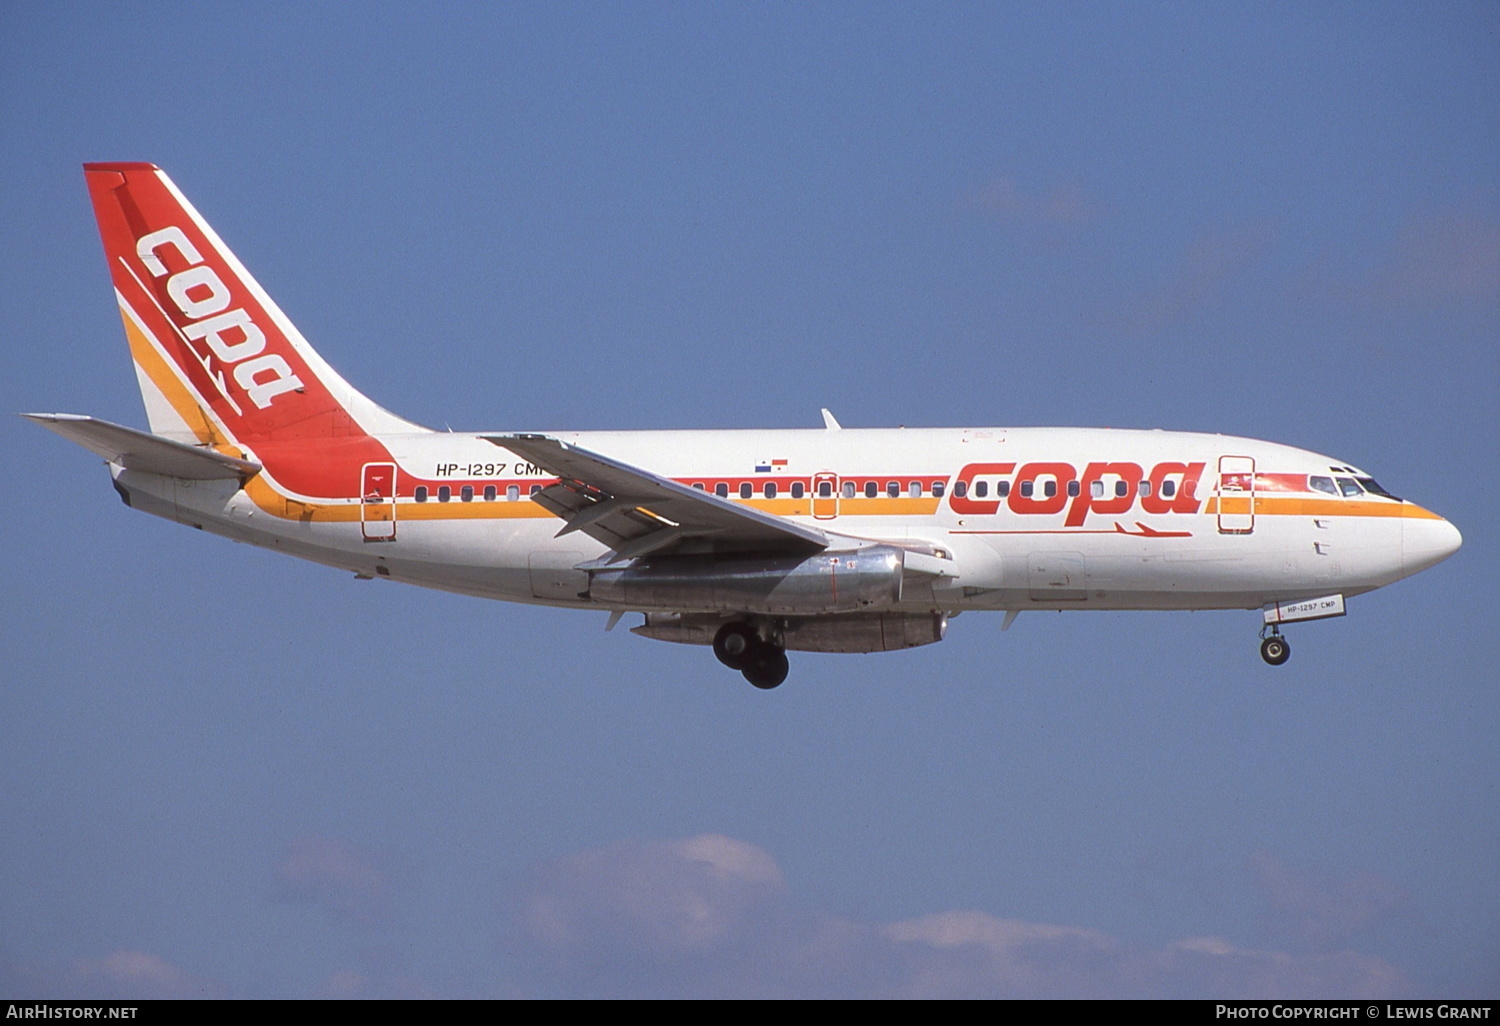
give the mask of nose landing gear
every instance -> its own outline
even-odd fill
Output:
[[[1290,657],[1290,646],[1286,639],[1280,634],[1279,629],[1276,625],[1268,625],[1262,631],[1262,639],[1260,647],[1260,655],[1266,663],[1273,666],[1283,665]]]
[[[754,625],[744,621],[730,621],[719,628],[713,642],[714,655],[726,666],[741,671],[746,680],[758,689],[769,690],[782,684],[789,673],[789,664],[784,647],[774,641],[763,639]]]

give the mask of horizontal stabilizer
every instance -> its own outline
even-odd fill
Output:
[[[248,479],[260,471],[260,464],[224,455],[212,450],[190,445],[87,416],[66,414],[21,414],[29,419],[80,445],[108,461],[132,470],[191,480],[228,479]]]

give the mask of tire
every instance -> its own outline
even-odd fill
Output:
[[[760,643],[758,635],[751,625],[743,621],[731,621],[720,627],[713,640],[713,652],[720,662],[732,669],[741,671],[745,669],[753,652]]]
[[[783,683],[789,672],[789,662],[783,649],[762,643],[754,647],[752,655],[742,672],[746,680],[754,686],[763,690],[773,689]]]
[[[1264,661],[1269,665],[1278,666],[1284,664],[1290,658],[1290,645],[1282,636],[1274,635],[1263,640],[1260,647],[1261,655]]]

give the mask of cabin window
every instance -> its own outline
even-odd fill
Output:
[[[747,482],[741,484],[739,490],[739,494],[742,499],[748,499],[752,496],[753,488],[751,484]]]
[[[717,496],[723,498],[727,498],[729,493],[727,483],[721,482],[715,485],[714,491]]]
[[[476,491],[472,485],[466,485],[461,488],[460,496],[462,502],[472,502]]]
[[[1032,497],[1034,489],[1034,482],[1030,480],[1026,480],[1021,483],[1020,488],[1020,494],[1024,497],[1028,498]]]
[[[914,481],[909,483],[908,492],[909,497],[916,498],[921,498],[923,491],[923,487],[921,482]]]
[[[802,482],[798,481],[791,484],[791,494],[793,498],[799,499],[803,497],[805,492],[805,487]]]
[[[853,498],[856,493],[856,485],[851,481],[844,481],[842,487],[842,493],[844,498]]]
[[[450,501],[452,492],[450,486],[445,485],[438,488],[438,502],[446,502]]]
[[[511,502],[518,501],[520,496],[520,487],[517,485],[509,485],[506,489],[506,499]]]
[[[878,483],[872,480],[867,482],[865,486],[864,493],[867,498],[875,498],[878,493]]]
[[[987,496],[988,492],[988,482],[982,480],[974,483],[974,495],[978,498],[983,498]]]
[[[953,495],[958,498],[962,498],[966,497],[968,488],[967,482],[961,480],[956,482],[954,486]]]
[[[1070,497],[1077,497],[1080,493],[1081,485],[1076,479],[1068,483],[1067,492]],[[1101,490],[1102,495],[1102,482],[1100,482]]]
[[[1091,497],[1097,499],[1103,497],[1105,491],[1104,482],[1100,480],[1091,481],[1090,491]]]
[[[530,486],[528,496],[535,496],[543,490],[541,485],[534,484]]]
[[[900,483],[896,481],[888,481],[886,488],[887,495],[892,498],[900,497]]]
[[[1004,498],[1009,495],[1011,488],[1011,482],[1004,480],[997,483],[996,492],[999,497]]]
[[[1049,479],[1044,482],[1043,486],[1044,496],[1048,498],[1055,497],[1057,493],[1057,481],[1054,479]]]
[[[1167,479],[1162,482],[1161,489],[1161,495],[1165,498],[1172,498],[1176,492],[1176,482],[1171,479]]]
[[[699,482],[694,482],[691,487],[697,490],[704,491],[705,487],[703,483]]]
[[[777,495],[777,486],[775,482],[768,481],[764,484],[763,491],[763,495],[767,498],[775,498]]]
[[[941,481],[935,481],[932,486],[932,496],[939,498],[943,497],[945,490],[945,482]]]
[[[1122,498],[1128,496],[1129,492],[1129,484],[1123,479],[1118,479],[1115,485],[1115,496]]]
[[[1357,482],[1350,478],[1339,477],[1336,480],[1344,497],[1353,497],[1361,495],[1363,491]]]
[[[1142,480],[1139,484],[1138,491],[1140,496],[1144,498],[1151,496],[1151,485],[1149,480]]]
[[[821,498],[830,498],[832,495],[832,483],[828,481],[823,481],[818,483],[818,496]]]
[[[485,486],[483,496],[485,501],[495,501],[498,496],[498,489],[494,484]]]
[[[416,502],[422,503],[427,501],[428,497],[428,488],[425,486],[419,486],[414,489],[414,498]]]

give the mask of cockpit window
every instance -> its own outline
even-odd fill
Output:
[[[1363,490],[1355,480],[1350,478],[1340,477],[1335,479],[1344,497],[1355,497],[1363,494]]]
[[[1331,477],[1313,475],[1308,478],[1309,487],[1314,490],[1337,496],[1339,492]]]
[[[1366,492],[1385,497],[1397,501],[1402,501],[1396,496],[1390,493],[1376,482],[1373,478],[1365,477],[1360,477],[1356,479]]]

